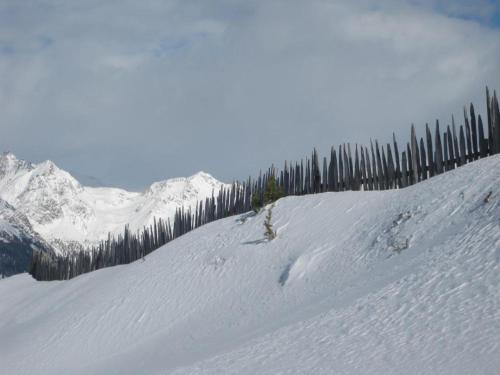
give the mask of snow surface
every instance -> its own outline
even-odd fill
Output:
[[[109,232],[116,235],[123,233],[125,225],[129,224],[133,232],[153,223],[154,217],[164,219],[173,218],[176,209],[182,207],[194,209],[198,201],[203,200],[213,193],[217,195],[221,186],[227,186],[206,173],[200,172],[188,178],[176,178],[154,183],[142,193],[130,192],[122,189],[102,187],[96,188],[83,186],[67,172],[60,169],[51,161],[35,164],[18,159],[11,153],[0,154],[0,197],[9,203],[28,218],[34,229],[58,250],[62,251],[69,250],[79,244],[90,245],[107,238]]]
[[[270,243],[263,240],[265,211],[257,215],[247,214],[218,221],[192,231],[133,264],[105,269],[62,282],[36,282],[25,273],[0,281],[0,372],[7,374],[389,374],[499,374],[500,361],[500,156],[479,161],[403,190],[332,193],[280,199],[273,211],[273,222],[279,236]],[[492,194],[488,202],[483,201],[491,190]]]

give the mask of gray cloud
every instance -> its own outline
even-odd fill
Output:
[[[330,145],[348,141],[366,143],[371,136],[386,142],[394,131],[403,140],[412,121],[420,128],[437,117],[447,123],[453,113],[459,117],[462,106],[472,99],[484,113],[484,86],[500,87],[497,66],[500,56],[500,32],[479,20],[495,10],[488,1],[483,7],[448,11],[435,1],[400,1],[370,2],[290,1],[126,1],[64,2],[48,0],[41,2],[7,2],[0,6],[0,148],[10,150],[22,157],[36,161],[49,158],[64,168],[124,187],[141,188],[155,180],[206,170],[221,179],[243,178],[284,159],[295,160],[309,153],[314,146],[325,152]]]
[[[427,7],[435,11],[440,12],[446,15],[468,19],[474,19],[482,21],[491,22],[498,14],[500,10],[500,7],[497,0],[476,0],[472,1],[468,0],[456,0],[452,1],[446,0],[411,0],[412,4]]]

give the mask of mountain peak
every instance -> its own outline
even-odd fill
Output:
[[[189,180],[202,179],[206,180],[210,180],[217,181],[212,175],[208,173],[203,171],[200,171],[196,173],[187,178]]]
[[[8,151],[4,151],[0,157],[1,158],[10,158],[17,159],[17,158],[12,152]]]
[[[23,169],[28,170],[32,170],[35,166],[31,163],[21,159],[18,159],[12,152],[8,151],[4,152],[0,155],[0,177],[10,174],[16,173]]]
[[[34,166],[32,178],[30,179],[32,184],[39,188],[43,186],[51,190],[59,191],[62,195],[69,192],[82,189],[81,184],[69,173],[64,170],[59,168],[55,163],[50,160],[47,160],[32,166]]]
[[[185,199],[189,196],[202,194],[207,196],[210,195],[212,190],[217,190],[224,184],[206,172],[200,171],[188,177],[171,178],[166,180],[155,182],[145,192],[146,195],[166,195],[171,197],[176,196]]]
[[[16,155],[9,151],[5,151],[0,156],[0,173],[3,171],[11,172],[15,173],[22,169],[25,169],[29,171],[36,169],[40,172],[49,173],[53,173],[59,171],[67,173],[58,167],[54,162],[50,160],[46,160],[40,163],[35,164],[16,157]]]
[[[62,170],[53,162],[50,160],[46,160],[36,165],[40,173],[45,174],[52,174]]]
[[[17,158],[17,156],[13,153],[10,151],[4,151],[0,156],[0,162],[8,162],[12,163],[21,162],[27,163],[27,162],[21,159]]]
[[[46,169],[52,171],[56,169],[57,168],[58,170],[58,168],[55,164],[55,163],[50,160],[46,160],[38,164],[38,167],[42,169]]]
[[[199,176],[204,177],[208,177],[213,178],[213,176],[206,172],[202,171],[199,171],[190,176],[190,178],[193,178]]]

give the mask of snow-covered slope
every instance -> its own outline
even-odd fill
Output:
[[[32,228],[26,216],[16,210],[6,202],[0,199],[0,278],[6,276],[26,271],[31,259],[31,254],[33,250],[52,252],[51,248]]]
[[[108,232],[115,234],[122,233],[125,225],[129,224],[134,231],[152,223],[154,217],[171,218],[179,207],[194,207],[197,201],[217,192],[223,184],[205,172],[200,172],[190,177],[172,179],[155,183],[141,193],[127,191],[115,188],[104,188],[84,187],[66,171],[59,169],[51,160],[36,165],[18,159],[11,153],[6,153],[0,156],[0,198],[5,200],[28,217],[34,229],[60,250],[67,250],[94,243],[107,237]]]
[[[155,251],[144,260],[83,275],[69,281],[36,282],[25,273],[0,281],[0,363],[5,374],[409,374],[497,374],[500,363],[500,158],[496,156],[474,163],[400,191],[327,193],[279,200],[273,211],[273,222],[279,236],[271,242],[263,241],[263,224],[265,213],[228,218],[199,228]]]

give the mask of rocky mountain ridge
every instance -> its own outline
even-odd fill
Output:
[[[53,252],[52,248],[39,234],[34,231],[27,217],[23,214],[17,211],[8,203],[0,199],[0,278],[22,272],[26,271],[30,262],[32,250],[48,252]]]

